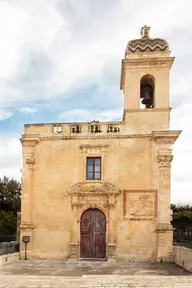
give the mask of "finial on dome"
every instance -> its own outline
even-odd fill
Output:
[[[140,35],[141,33],[141,38],[149,38],[149,34],[150,28],[149,26],[144,25],[141,29]]]

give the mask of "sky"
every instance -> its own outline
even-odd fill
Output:
[[[192,106],[192,19],[191,15],[192,7],[192,0],[137,0],[131,1],[123,0],[0,0],[0,143],[0,178],[5,175],[20,180],[21,176],[21,155],[22,151],[19,139],[23,132],[25,123],[43,123],[99,120],[104,121],[122,120],[123,102],[123,97],[120,85],[121,60],[124,58],[125,48],[128,41],[140,37],[140,30],[143,25],[151,26],[150,36],[166,39],[169,43],[172,56],[176,56],[171,73],[171,129],[184,130],[174,145],[174,159],[172,163],[172,190],[171,199],[172,203],[186,204],[192,202]]]

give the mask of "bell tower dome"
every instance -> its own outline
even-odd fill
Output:
[[[129,41],[126,47],[125,56],[122,62],[121,79],[121,83],[120,87],[124,95],[124,111],[123,120],[127,122],[131,130],[137,130],[134,132],[144,132],[150,132],[154,130],[169,130],[170,106],[170,98],[169,94],[170,78],[170,71],[175,57],[170,57],[170,52],[168,43],[164,39],[158,38],[150,38],[150,27],[145,25],[141,29],[141,38]]]

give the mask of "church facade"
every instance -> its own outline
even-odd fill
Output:
[[[171,163],[173,158],[172,146],[177,139],[181,131],[170,130],[170,72],[174,59],[170,54],[169,45],[165,40],[158,38],[149,38],[150,27],[144,26],[141,30],[141,38],[128,42],[122,65],[120,86],[124,96],[124,108],[122,121],[114,122],[101,122],[95,121],[84,123],[27,124],[24,128],[24,133],[21,138],[23,163],[22,176],[22,185],[21,232],[20,257],[25,258],[25,240],[27,243],[27,259],[37,259],[76,260],[81,259],[145,261],[172,261],[173,253],[173,231],[171,223],[170,196]]]

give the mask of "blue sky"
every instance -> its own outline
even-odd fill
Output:
[[[20,180],[21,158],[21,146],[19,141],[25,123],[85,121],[98,120],[121,120],[123,111],[123,95],[119,88],[121,67],[121,61],[124,56],[126,44],[131,39],[140,37],[140,28],[145,24],[151,26],[151,36],[165,38],[169,42],[172,53],[176,58],[172,69],[171,80],[171,106],[173,107],[171,119],[171,128],[184,130],[174,147],[174,155],[172,174],[172,202],[192,202],[192,150],[191,146],[192,136],[191,128],[192,118],[192,33],[191,0],[148,0],[144,1],[140,0],[129,1],[125,0],[78,0],[0,0],[0,37],[1,41],[0,50],[0,176],[7,175]]]

